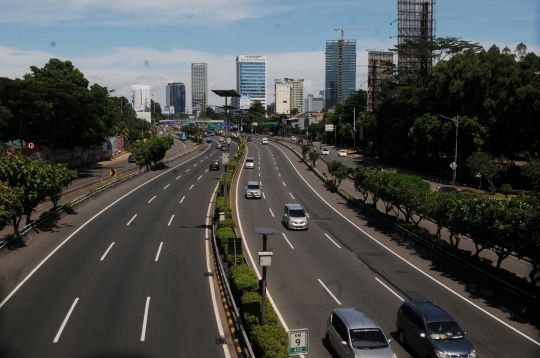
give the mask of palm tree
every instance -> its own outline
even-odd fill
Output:
[[[114,136],[123,136],[125,140],[128,140],[129,138],[129,131],[127,125],[122,121],[115,125],[112,130]]]

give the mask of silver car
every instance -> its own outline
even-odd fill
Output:
[[[253,157],[247,157],[245,161],[245,167],[246,169],[250,168],[252,169],[254,168],[254,164],[255,162]]]
[[[389,344],[392,341],[387,339],[377,323],[364,312],[355,308],[340,308],[334,309],[327,322],[326,335],[326,341],[337,354],[341,358],[397,358]]]
[[[246,191],[245,197],[248,198],[259,198],[259,200],[262,196],[262,190],[261,192],[262,185],[257,181],[248,181],[248,184],[246,188],[245,187]]]
[[[308,218],[306,213],[302,206],[294,203],[285,204],[283,216],[283,222],[288,229],[308,229]]]

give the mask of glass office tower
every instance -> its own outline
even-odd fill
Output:
[[[356,40],[327,40],[326,45],[325,86],[325,108],[330,109],[338,103],[342,103],[351,95],[356,91]]]
[[[185,87],[184,83],[179,82],[177,83],[168,83],[166,86],[166,106],[174,107],[174,113],[176,114],[181,113],[185,113],[186,100]]]
[[[237,85],[236,90],[241,95],[248,95],[251,104],[255,101],[260,101],[265,109],[267,103],[266,96],[266,56],[253,56],[239,55],[236,59],[236,65]],[[232,104],[240,108],[240,98],[234,98]]]
[[[207,63],[197,62],[191,63],[191,80],[192,102],[192,110],[195,110],[195,108],[199,108],[203,111],[205,111],[208,105],[208,88],[207,67]]]

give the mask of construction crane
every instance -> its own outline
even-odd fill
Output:
[[[356,28],[344,28],[343,26],[340,28],[333,29],[336,31],[341,31],[341,39],[343,42],[344,38],[344,31],[347,30],[347,31],[352,30],[358,30],[369,29],[382,28],[380,27],[374,27]]]

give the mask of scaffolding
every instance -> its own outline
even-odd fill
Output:
[[[367,105],[367,110],[371,111],[377,107],[377,96],[380,91],[380,87],[381,81],[388,79],[392,79],[393,71],[393,52],[369,51],[368,54],[368,82]]]
[[[416,0],[398,0],[398,45],[404,44],[406,40],[419,41],[423,40],[432,41],[435,37],[435,0],[424,1]],[[417,48],[406,51],[398,51],[398,62],[401,72],[408,77],[425,77],[432,66],[432,57],[430,53],[426,53],[426,49]]]

